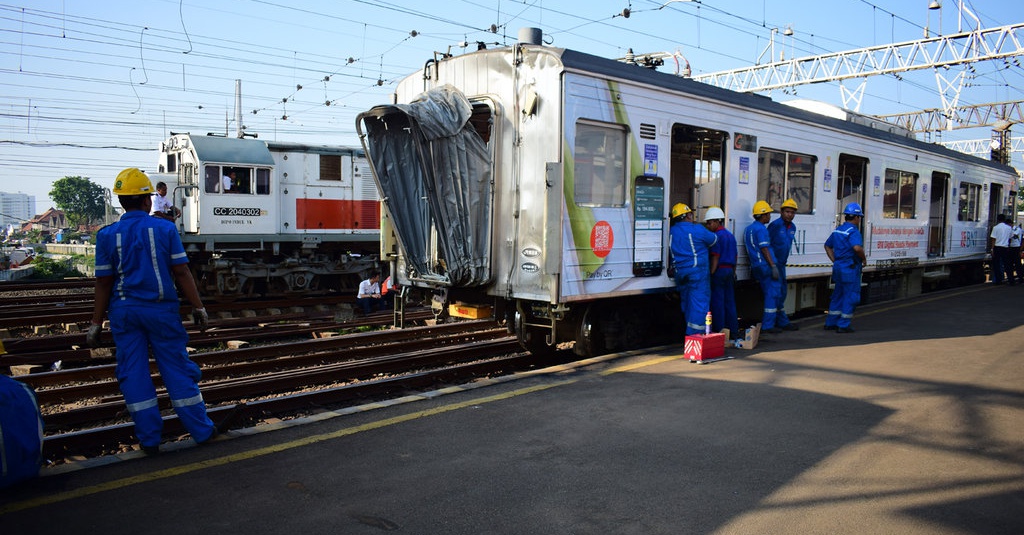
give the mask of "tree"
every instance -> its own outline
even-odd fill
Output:
[[[86,178],[78,176],[68,176],[55,181],[49,195],[59,209],[63,211],[72,228],[78,228],[81,224],[90,225],[93,221],[102,220],[105,214],[105,189]]]

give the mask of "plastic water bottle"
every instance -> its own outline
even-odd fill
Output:
[[[705,334],[707,335],[711,334],[712,316],[712,314],[709,310],[706,315],[705,322]]]

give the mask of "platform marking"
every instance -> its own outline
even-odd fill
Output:
[[[494,395],[397,416],[324,434],[316,435],[235,454],[138,475],[69,491],[0,506],[0,515],[33,508],[158,480],[177,476],[196,471],[251,459],[287,450],[398,424],[465,408],[507,399],[574,383],[578,379],[570,379],[548,384],[534,386]]]

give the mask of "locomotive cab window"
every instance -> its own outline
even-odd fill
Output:
[[[230,190],[224,190],[228,193],[247,194],[251,194],[253,190],[252,185],[252,180],[251,176],[253,170],[248,168],[230,168],[234,173]]]
[[[261,195],[270,195],[270,168],[259,168],[207,165],[204,168],[204,192],[209,193],[244,194],[250,195],[254,192]]]
[[[916,219],[916,193],[918,174],[892,169],[886,169],[883,203],[883,214],[886,219]]]
[[[624,206],[627,178],[626,143],[627,135],[625,126],[591,122],[579,121],[576,125],[576,131],[574,151],[574,200],[578,205],[591,206]]]
[[[270,169],[266,168],[256,168],[256,195],[270,195]]]
[[[797,213],[806,214],[812,213],[813,209],[814,176],[816,164],[816,156],[768,149],[761,149],[758,153],[758,199],[764,200],[776,210],[785,200],[792,198],[797,202],[799,208]]]

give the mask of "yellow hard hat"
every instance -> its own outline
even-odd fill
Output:
[[[151,182],[147,175],[137,168],[127,168],[120,172],[116,178],[114,186],[112,190],[114,194],[127,196],[140,195],[147,195],[153,193],[153,187]]]
[[[683,203],[677,203],[671,207],[670,216],[673,220],[675,218],[692,212],[691,208],[687,205]]]
[[[758,201],[754,204],[752,212],[753,216],[757,216],[773,212],[772,208],[767,202],[762,200],[763,201]]]
[[[794,199],[790,198],[790,199],[785,200],[782,204],[780,208],[791,208],[795,210],[798,210],[798,205]]]

